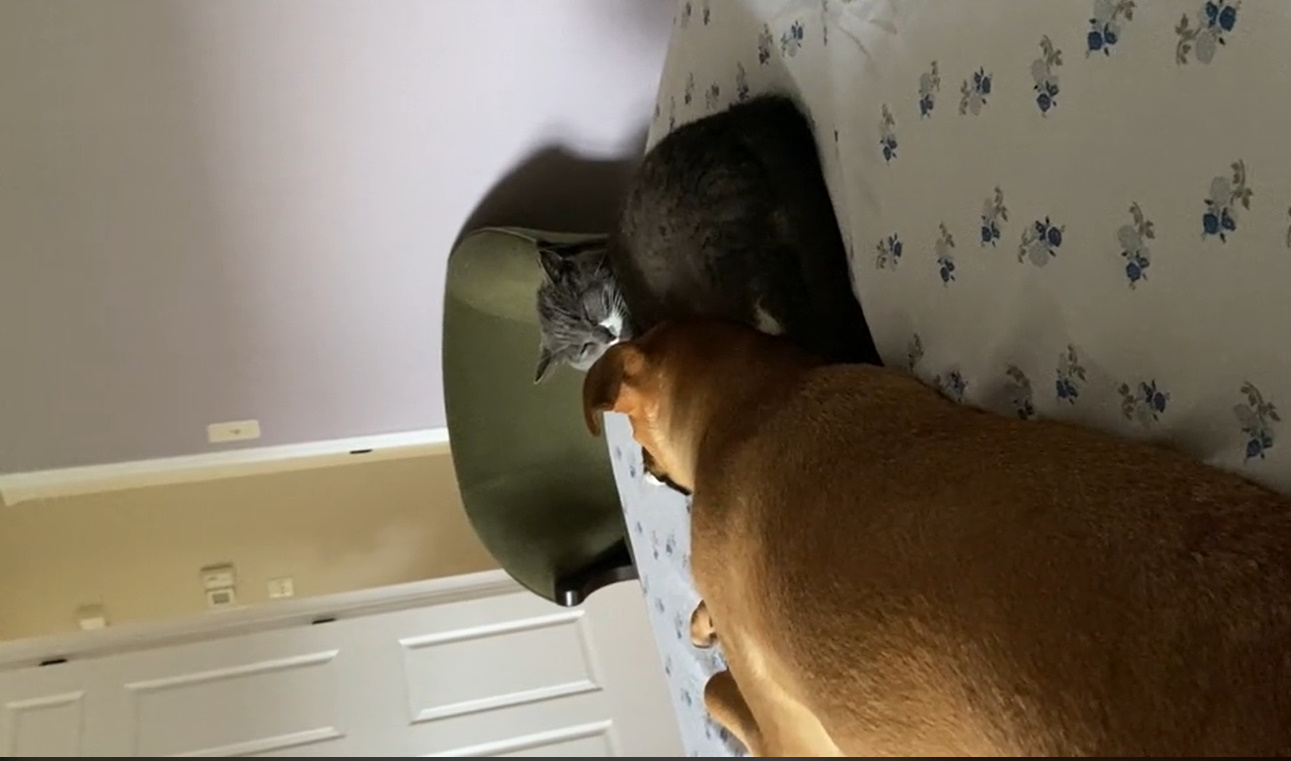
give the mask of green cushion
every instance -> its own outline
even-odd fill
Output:
[[[540,386],[532,383],[540,344],[534,298],[543,273],[537,259],[538,242],[573,242],[603,237],[549,233],[513,228],[487,228],[467,234],[451,255],[448,268],[444,314],[443,363],[446,409],[453,457],[467,515],[479,538],[505,571],[528,589],[548,599],[555,599],[557,579],[583,568],[625,536],[622,514],[604,439],[592,437],[585,427],[581,409],[581,373],[561,366]]]

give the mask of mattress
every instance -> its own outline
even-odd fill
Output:
[[[1068,420],[1125,437],[1162,443],[1291,494],[1291,443],[1283,443],[1282,405],[1291,403],[1291,153],[1284,145],[1291,126],[1291,71],[1284,52],[1291,24],[1285,3],[1096,0],[1028,4],[1006,0],[681,0],[649,135],[651,145],[673,128],[761,92],[785,92],[795,96],[812,122],[851,264],[853,284],[885,364],[904,366],[957,402],[1007,415]],[[741,755],[743,750],[710,721],[702,705],[703,684],[722,665],[720,651],[692,648],[686,626],[698,599],[689,576],[689,504],[678,493],[647,483],[625,418],[609,415],[606,431],[618,487],[688,754],[702,756]]]

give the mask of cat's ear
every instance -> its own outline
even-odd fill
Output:
[[[541,348],[535,375],[534,384],[542,383],[554,368],[554,358],[551,352],[545,346]]]
[[[540,248],[538,253],[539,261],[547,279],[553,283],[559,280],[563,274],[565,262],[561,254],[549,248]]]
[[[619,412],[630,412],[640,401],[640,394],[635,392],[646,366],[645,355],[638,346],[631,342],[621,342],[608,349],[589,369],[583,382],[583,400],[585,423],[594,437],[600,434],[598,414],[607,410]]]

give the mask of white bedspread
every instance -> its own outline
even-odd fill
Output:
[[[854,283],[885,363],[905,365],[954,399],[1009,415],[1069,419],[1123,436],[1163,442],[1291,493],[1291,444],[1283,443],[1279,405],[1291,403],[1291,126],[1291,6],[1281,2],[1118,0],[1023,2],[1016,0],[681,0],[650,137],[652,143],[673,127],[765,90],[795,93],[812,118],[841,227],[849,245]],[[701,691],[719,656],[690,647],[685,627],[697,598],[690,584],[688,514],[681,496],[643,483],[639,452],[624,420],[613,416],[608,428],[617,482],[690,754],[729,755],[739,752],[706,718]]]

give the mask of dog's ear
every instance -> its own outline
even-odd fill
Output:
[[[646,363],[645,356],[639,347],[631,342],[621,342],[611,347],[594,363],[585,376],[583,387],[583,402],[585,421],[590,432],[595,436],[601,435],[598,414],[607,410],[622,412],[627,411],[629,399],[625,399],[625,393],[631,391],[640,378]]]

